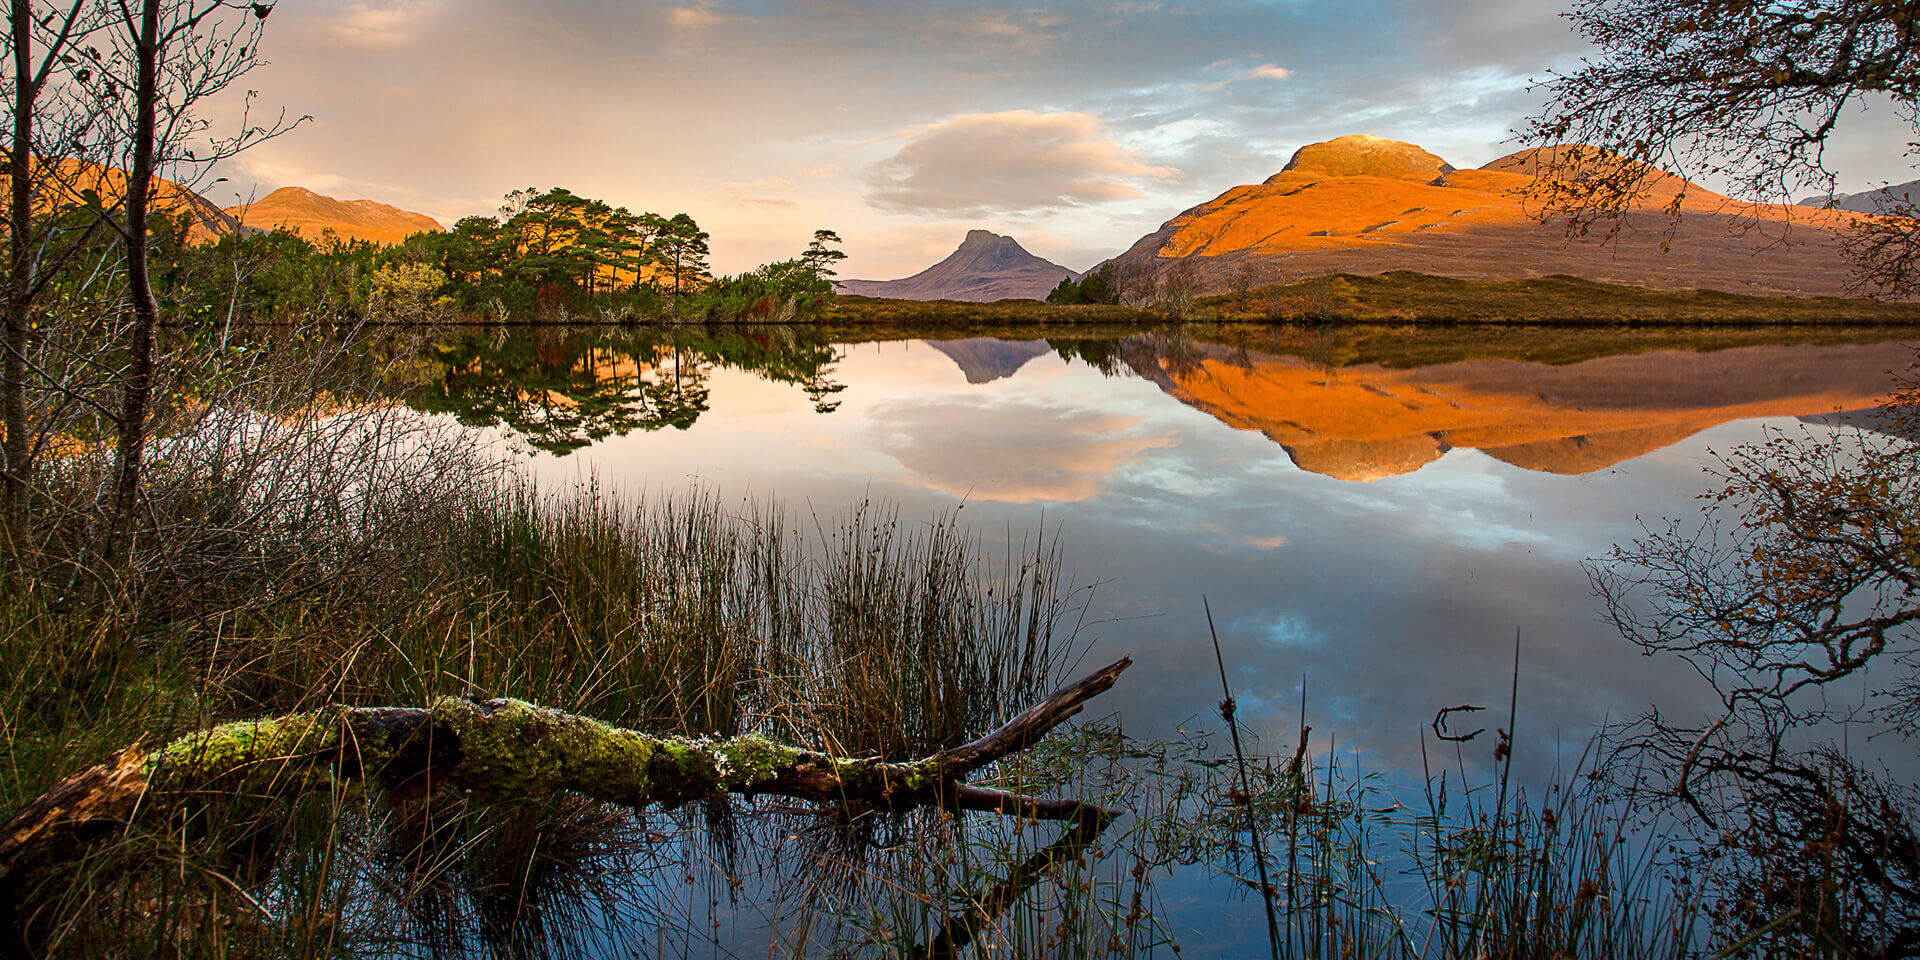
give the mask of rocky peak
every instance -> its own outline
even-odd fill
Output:
[[[1453,171],[1454,167],[1438,156],[1414,144],[1370,135],[1348,135],[1324,142],[1306,145],[1297,150],[1282,172],[1307,173],[1331,176],[1375,176],[1416,181],[1426,183]]]
[[[1043,298],[1063,279],[1075,279],[1079,274],[1029,253],[1013,238],[982,229],[969,230],[962,244],[942,261],[911,277],[894,281],[845,280],[838,285],[845,292],[858,295],[922,300],[949,299],[985,302],[1007,298]]]

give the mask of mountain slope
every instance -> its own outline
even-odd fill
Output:
[[[127,174],[121,170],[85,161],[63,159],[56,162],[42,185],[43,192],[38,201],[40,208],[93,205],[87,194],[92,193],[105,208],[112,209],[122,206],[127,190]],[[155,179],[149,213],[155,216],[176,216],[184,212],[192,216],[187,236],[190,242],[208,242],[228,233],[247,232],[244,226],[213,203],[183,185],[162,179]],[[0,172],[0,187],[10,179]]]
[[[839,282],[840,291],[851,295],[912,300],[950,300],[985,302],[1015,298],[1042,299],[1064,279],[1076,279],[1080,274],[1031,254],[1012,238],[977,229],[970,231],[962,244],[951,255],[921,273],[903,279],[883,281],[847,280]]]
[[[226,212],[248,226],[263,230],[269,230],[284,226],[311,240],[317,240],[328,230],[343,239],[357,239],[392,245],[415,233],[441,231],[444,227],[431,217],[369,200],[337,200],[300,187],[283,187],[254,202],[226,208]]]
[[[1662,289],[1704,288],[1765,294],[1838,294],[1847,292],[1848,269],[1834,242],[1852,214],[1807,208],[1739,203],[1663,173],[1615,238],[1568,237],[1563,225],[1534,219],[1538,204],[1526,195],[1543,171],[1563,175],[1564,148],[1522,151],[1473,170],[1456,170],[1417,146],[1373,137],[1349,137],[1301,148],[1284,170],[1258,185],[1240,186],[1178,215],[1116,259],[1117,267],[1159,271],[1187,258],[1205,292],[1219,292],[1244,268],[1261,284],[1336,271],[1368,273],[1405,269],[1447,276],[1511,279],[1561,274]],[[1664,211],[1678,197],[1685,215],[1676,227]]]

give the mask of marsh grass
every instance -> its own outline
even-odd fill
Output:
[[[149,742],[224,719],[342,704],[420,703],[445,694],[518,697],[661,733],[724,735],[753,731],[850,755],[916,756],[975,737],[1053,687],[1091,590],[1067,582],[1051,537],[989,546],[946,515],[915,523],[876,503],[826,517],[700,494],[627,503],[592,488],[548,495],[481,471],[467,488],[380,508],[407,512],[407,522],[337,525],[332,535],[380,538],[337,551],[371,566],[360,573],[262,545],[242,582],[283,593],[271,603],[242,592],[128,608],[120,597],[76,598],[28,568],[7,571],[15,586],[0,604],[0,654],[15,666],[0,685],[0,725],[7,739],[0,794],[10,809],[65,775],[143,737]],[[150,833],[132,834],[53,882],[36,929],[52,954],[217,955],[230,950],[296,957],[385,950],[379,944],[467,944],[518,956],[526,944],[576,944],[659,911],[634,899],[649,871],[700,877],[717,891],[735,889],[742,838],[726,805],[665,832],[647,825],[676,818],[561,802],[495,811],[452,801],[390,807],[351,791],[283,803],[234,798]],[[261,571],[285,554],[298,571]],[[262,538],[289,528],[274,523],[247,531]],[[184,609],[183,624],[157,618]]]
[[[568,798],[489,808],[442,796],[395,803],[353,789],[264,804],[240,797],[123,837],[51,883],[37,929],[49,956],[601,956],[610,954],[922,957],[955,919],[973,914],[971,956],[1134,957],[1210,945],[1178,930],[1167,890],[1201,887],[1252,916],[1264,895],[1284,920],[1283,957],[1680,957],[1698,954],[1699,887],[1667,875],[1650,837],[1581,768],[1530,796],[1503,765],[1477,783],[1464,750],[1408,804],[1390,783],[1303,726],[1293,744],[1248,755],[1243,773],[1220,733],[1139,742],[1112,720],[1086,723],[990,770],[991,783],[1025,793],[1078,797],[1129,811],[1106,835],[1056,854],[1008,900],[999,894],[1022,865],[1057,848],[1061,827],[947,814],[818,810],[723,801],[667,811],[619,809]],[[446,694],[513,696],[664,733],[725,734],[752,731],[849,754],[908,756],[971,737],[1047,690],[1069,660],[1089,593],[1066,580],[1053,538],[987,544],[946,515],[915,523],[874,502],[824,517],[702,492],[635,502],[591,488],[547,494],[490,476],[489,482],[408,504],[411,520],[356,528],[404,538],[342,556],[407,558],[271,603],[238,603],[185,629],[149,629],[131,644],[112,607],[75,617],[76,599],[18,569],[0,608],[0,657],[17,666],[0,689],[7,752],[0,781],[10,805],[135,738],[167,736],[220,719],[344,703],[415,703]],[[1255,880],[1254,833],[1269,854],[1270,884]]]
[[[1327,744],[1248,757],[1246,787],[1226,734],[1193,730],[1174,740],[1134,741],[1109,722],[1084,726],[1005,768],[1003,774],[1023,789],[1108,797],[1133,815],[1055,880],[1053,922],[1072,912],[1080,923],[1074,956],[1132,956],[1179,952],[1180,938],[1163,915],[1166,887],[1190,889],[1196,878],[1213,878],[1201,887],[1229,903],[1243,942],[1183,944],[1243,955],[1277,954],[1290,958],[1683,958],[1709,955],[1703,907],[1713,880],[1674,871],[1659,830],[1651,830],[1582,765],[1536,778],[1531,790],[1503,781],[1504,771],[1476,780],[1464,755],[1456,754],[1457,768],[1433,773],[1413,793]],[[1021,944],[1055,945],[1065,930],[1034,930],[1026,913],[1000,931],[1010,955],[1028,956]],[[1271,946],[1258,919],[1262,895],[1270,898],[1283,926]],[[1255,870],[1260,849],[1266,850],[1271,879],[1264,892]]]

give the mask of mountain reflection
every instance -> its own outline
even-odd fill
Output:
[[[1159,386],[1166,394],[1235,428],[1260,433],[1281,446],[1300,469],[1348,481],[1364,482],[1411,473],[1456,448],[1471,448],[1524,470],[1580,475],[1604,469],[1733,420],[1774,416],[1818,416],[1872,407],[1885,389],[1887,371],[1911,361],[1911,348],[1901,343],[1756,344],[1701,352],[1673,347],[1559,363],[1471,355],[1401,368],[1332,349],[1284,354],[1166,335],[1148,335],[1113,341],[1059,341],[1055,348],[1111,374],[1125,369]]]
[[[1112,376],[1143,377],[1173,399],[1236,429],[1259,433],[1282,447],[1299,469],[1347,481],[1366,482],[1413,472],[1456,448],[1471,448],[1527,471],[1578,475],[1603,470],[1732,420],[1778,416],[1821,418],[1874,407],[1888,371],[1908,364],[1912,350],[1896,338],[1915,331],[1890,328],[1606,331],[1514,328],[1478,329],[1219,327],[1101,337],[1061,337],[1057,328],[998,338],[923,338],[976,386],[1012,378],[1049,351]],[[418,410],[452,414],[470,426],[505,426],[536,449],[559,455],[634,431],[687,430],[710,409],[712,371],[728,368],[799,388],[817,413],[833,412],[846,385],[833,375],[844,348],[853,342],[906,339],[904,334],[853,336],[820,327],[500,328],[472,330],[421,349],[433,374],[409,398]],[[1139,447],[1126,418],[1093,418],[1068,432],[1085,440]],[[932,442],[949,456],[963,455],[947,431],[905,431],[921,448]],[[1024,484],[1057,487],[1060,479],[1035,475]],[[1130,459],[1112,451],[1101,462]]]

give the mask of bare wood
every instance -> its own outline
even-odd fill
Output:
[[[1119,677],[1133,663],[1130,657],[1123,658],[1072,684],[1055,692],[998,729],[971,743],[938,754],[934,759],[957,777],[1013,753],[1028,749],[1056,726],[1080,712],[1086,701],[1112,687]]]
[[[119,828],[129,821],[146,789],[145,753],[136,745],[128,748],[115,759],[88,769],[65,780],[21,808],[0,827],[0,880],[5,880],[29,849],[45,850],[84,846],[96,833]]]
[[[109,762],[77,773],[18,810],[0,828],[0,882],[24,865],[76,858],[94,841],[153,813],[214,798],[284,799],[338,782],[376,782],[398,797],[450,786],[479,802],[523,802],[565,790],[625,805],[673,805],[725,795],[764,795],[900,809],[918,806],[984,811],[1035,819],[1109,823],[1119,813],[1080,801],[1038,798],[958,782],[963,774],[1032,744],[1080,710],[1086,700],[1109,688],[1132,661],[1124,659],[1064,688],[974,744],[911,762],[836,757],[748,736],[717,740],[653,736],[517,701],[443,700],[428,708],[332,708],[277,718],[231,723],[190,734],[150,752],[133,745]]]
[[[127,342],[129,357],[123,388],[114,470],[112,507],[103,554],[117,567],[130,549],[131,527],[143,471],[155,370],[154,356],[158,311],[149,273],[149,215],[157,162],[156,145],[161,55],[160,10],[163,0],[142,0],[139,24],[124,24],[135,32],[136,72],[134,87],[136,110],[132,164],[128,172],[123,243],[127,261],[127,279],[133,319]]]
[[[1004,879],[990,887],[963,911],[949,917],[936,934],[915,956],[924,960],[951,960],[975,942],[980,933],[1030,890],[1047,873],[1063,862],[1075,859],[1111,824],[1112,816],[1101,814],[1082,818],[1052,843],[1016,866]]]

